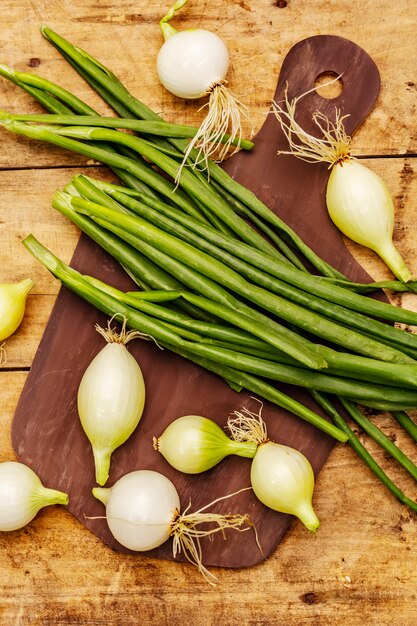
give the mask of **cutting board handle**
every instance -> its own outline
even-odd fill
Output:
[[[307,163],[291,155],[277,155],[278,151],[289,150],[287,139],[274,115],[270,111],[254,140],[255,148],[250,152],[241,151],[226,162],[223,167],[231,176],[250,189],[273,211],[296,231],[301,238],[319,255],[353,280],[359,282],[371,282],[371,278],[349,253],[342,240],[341,235],[328,216],[325,199],[325,193],[329,172],[327,163],[315,164]],[[344,122],[347,133],[352,136],[371,110],[378,96],[380,85],[379,72],[374,62],[366,52],[354,43],[341,37],[329,35],[319,35],[302,40],[289,51],[282,65],[274,100],[283,101],[287,86],[289,99],[310,91],[297,105],[297,122],[309,133],[319,137],[320,132],[312,117],[314,111],[319,111],[334,120],[336,107],[346,118]],[[325,98],[314,90],[316,79],[322,74],[328,72],[341,76],[342,90],[336,98]],[[353,139],[353,153],[356,144]]]
[[[366,117],[374,105],[380,91],[380,76],[377,66],[368,54],[360,47],[354,43],[342,37],[330,35],[319,35],[305,39],[293,46],[287,55],[282,66],[274,99],[278,101],[283,99],[286,86],[288,85],[288,95],[290,99],[315,87],[315,82],[321,74],[330,73],[341,77],[342,89],[340,94],[333,98],[324,98],[314,90],[299,102],[305,114],[308,110],[312,113],[317,110],[333,118],[335,106],[339,109],[342,115],[348,115],[345,124],[348,133],[352,135]]]

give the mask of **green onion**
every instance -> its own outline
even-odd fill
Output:
[[[125,305],[104,292],[94,287],[76,271],[66,265],[50,252],[31,235],[23,240],[25,247],[67,287],[108,315],[120,314],[126,318],[128,326],[154,338],[161,346],[168,345],[172,351],[184,356],[190,360],[200,364],[230,381],[264,397],[274,403],[294,413],[340,441],[346,441],[345,435],[326,420],[298,402],[266,383],[253,376],[189,353],[186,348],[190,345],[176,334],[152,319]]]
[[[359,457],[371,470],[374,474],[391,492],[399,501],[406,505],[412,510],[417,512],[417,503],[409,498],[392,482],[372,456],[361,443],[358,438],[327,397],[319,392],[311,391],[311,394],[316,401],[318,405],[322,407],[340,429],[343,430],[348,437],[348,443]]]
[[[402,412],[393,411],[392,414],[395,419],[399,423],[415,442],[417,442],[417,426],[415,423],[406,413]]]
[[[401,465],[405,468],[414,479],[417,480],[417,466],[377,427],[360,412],[356,406],[349,401],[341,399],[341,401],[343,406],[354,421],[368,434]]]
[[[89,126],[119,129],[128,129],[136,131],[140,133],[168,137],[191,138],[195,136],[198,131],[198,128],[187,125],[174,124],[163,121],[155,121],[108,117],[92,115],[44,114],[36,114],[22,115],[8,114],[9,118],[16,121],[31,122],[36,122],[64,126]],[[223,143],[230,140],[231,144],[235,145],[247,150],[252,150],[254,143],[248,140],[233,138],[226,134],[218,140]],[[42,79],[41,84],[44,88],[48,88],[44,83],[45,79]],[[30,74],[25,74],[25,76],[33,78],[35,76]],[[14,72],[17,77],[22,75],[18,72]],[[81,100],[77,99],[79,103],[85,104]]]
[[[408,360],[402,353],[352,330],[339,325],[248,282],[230,268],[186,243],[164,232],[138,217],[133,217],[84,200],[80,198],[74,197],[72,203],[74,208],[91,216],[99,217],[110,223],[114,222],[129,232],[149,243],[183,263],[198,270],[203,275],[259,305],[289,322],[319,336],[359,353],[383,360],[398,362],[403,362]],[[247,307],[234,301],[229,303],[245,314],[248,314]]]
[[[111,198],[118,201],[116,205],[100,192],[92,179],[92,185],[82,176],[77,176],[73,180],[75,186],[85,198],[111,208],[121,209],[125,207],[167,232],[177,236],[222,262],[256,284],[342,324],[355,328],[369,335],[375,336],[384,342],[387,338],[400,346],[417,346],[417,337],[362,315],[350,311],[343,307],[328,302],[314,295],[273,277],[246,261],[252,254],[251,248],[246,244],[225,236],[206,225],[200,223],[174,208],[167,205],[156,199],[146,197],[144,194],[137,194],[141,201],[116,191],[110,194]],[[265,255],[264,264],[268,264],[269,260]],[[363,304],[364,309],[368,301],[368,298]],[[237,251],[237,257],[230,253]]]

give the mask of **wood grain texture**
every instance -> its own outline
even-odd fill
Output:
[[[274,0],[245,1],[195,0],[177,18],[177,28],[200,26],[219,33],[228,44],[231,55],[230,87],[240,94],[250,109],[256,130],[261,127],[275,90],[278,71],[288,50],[299,40],[318,34],[335,34],[350,39],[365,49],[379,66],[383,88],[369,124],[364,125],[355,139],[354,147],[356,154],[396,154],[415,153],[417,137],[413,119],[416,112],[417,81],[414,65],[416,9],[413,2],[380,0],[335,0],[330,4],[325,0],[289,0],[285,9],[279,9]],[[197,123],[203,115],[195,104],[185,103],[167,93],[158,83],[155,68],[155,61],[161,42],[158,26],[161,12],[170,2],[121,0],[99,3],[89,0],[66,0],[61,2],[44,0],[5,0],[2,4],[2,29],[0,33],[1,61],[21,71],[32,71],[52,80],[72,91],[102,113],[109,110],[75,72],[62,62],[59,53],[39,34],[39,26],[44,23],[97,57],[118,75],[131,91],[157,112],[161,112],[167,119]],[[22,137],[19,152],[13,148],[15,140],[6,136],[2,140],[0,167],[32,167],[34,150]],[[1,79],[2,88],[0,94],[0,108],[16,112],[38,111],[40,107],[16,87]],[[35,151],[37,166],[86,162],[84,158],[66,154],[56,148],[40,146]]]
[[[315,506],[324,523],[315,537],[310,535],[298,521],[294,522],[278,549],[264,564],[244,570],[213,569],[220,582],[213,591],[199,577],[191,565],[153,559],[143,554],[138,557],[114,553],[62,508],[54,507],[43,510],[31,524],[21,531],[0,535],[0,623],[8,626],[12,624],[52,626],[81,625],[85,626],[173,624],[189,621],[192,614],[194,624],[203,626],[251,624],[297,626],[303,624],[360,626],[361,624],[411,626],[415,623],[417,568],[416,554],[417,528],[415,517],[390,496],[346,446],[338,446],[330,456],[316,486]],[[4,373],[0,373],[0,461],[12,459],[10,428],[14,410],[25,379],[25,373]],[[370,449],[389,470],[390,475],[413,497],[417,496],[416,486],[370,444]],[[409,454],[413,454],[414,446],[383,414],[374,420]]]
[[[0,623],[35,626],[170,624],[186,621],[203,626],[213,624],[271,626],[360,626],[414,626],[417,617],[416,580],[417,519],[393,499],[346,447],[338,446],[329,458],[316,486],[315,505],[323,523],[319,533],[313,538],[295,521],[277,551],[263,564],[245,571],[214,570],[221,582],[214,591],[206,587],[190,565],[115,554],[58,506],[42,512],[26,530],[0,536]],[[416,154],[416,78],[415,71],[417,6],[408,1],[289,0],[285,9],[277,9],[275,0],[246,1],[194,0],[178,22],[187,26],[196,20],[226,36],[233,54],[231,81],[234,90],[245,94],[258,129],[266,113],[284,55],[295,42],[310,35],[331,33],[347,37],[364,47],[377,63],[383,82],[378,104],[354,139],[357,152],[366,155]],[[38,26],[43,21],[88,48],[114,69],[143,100],[172,119],[194,122],[200,118],[196,105],[182,104],[155,85],[154,60],[158,45],[154,27],[161,14],[161,2],[110,2],[39,0],[3,0],[0,37],[1,61],[53,78],[97,107],[101,103],[39,35]],[[30,319],[8,343],[8,367],[29,367],[58,287],[23,249],[19,240],[30,231],[69,260],[78,236],[76,230],[55,219],[48,197],[69,178],[69,170],[47,169],[43,170],[0,172],[0,264],[2,280],[11,280],[32,271],[38,286],[29,299]],[[408,158],[366,160],[387,182],[397,203],[395,242],[417,274],[417,239],[414,202],[417,195],[416,160]],[[0,167],[41,167],[80,163],[74,157],[40,146],[20,143],[3,135]],[[0,372],[0,461],[12,459],[10,424],[26,376],[25,372]],[[1,81],[0,107],[16,111],[36,111],[28,96]],[[371,276],[379,279],[390,275],[375,255],[348,242],[349,248]],[[373,419],[415,459],[415,448],[384,415]],[[410,497],[417,497],[415,486],[381,454],[377,456]],[[417,309],[415,296],[396,297],[396,303]],[[42,60],[38,68],[27,66],[32,57]],[[138,52],[131,43],[135,38],[142,44]]]

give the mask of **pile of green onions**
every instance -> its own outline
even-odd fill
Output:
[[[245,389],[291,411],[340,441],[347,441],[373,471],[398,498],[416,511],[417,505],[395,486],[358,440],[333,403],[332,396],[338,397],[349,415],[417,480],[417,467],[357,409],[356,404],[389,411],[417,442],[417,426],[404,411],[417,407],[417,337],[379,321],[383,320],[417,325],[417,314],[359,295],[383,287],[414,292],[417,284],[394,281],[359,286],[318,257],[277,215],[212,161],[207,172],[184,167],[176,189],[175,178],[188,144],[185,137],[192,136],[192,129],[162,123],[161,118],[132,96],[108,69],[49,29],[41,31],[118,114],[121,118],[104,118],[72,94],[45,79],[0,66],[0,73],[35,97],[51,114],[47,116],[2,115],[5,129],[58,145],[109,165],[127,187],[122,187],[77,175],[65,189],[55,194],[52,205],[115,257],[143,291],[125,293],[94,278],[82,275],[64,264],[30,235],[23,243],[62,283],[108,315],[123,314],[129,326],[153,337],[158,344],[220,375],[235,390]],[[307,388],[334,423],[328,421],[277,389],[271,381],[285,382]],[[309,262],[322,276],[310,275],[304,263]],[[129,128],[141,133],[140,138],[116,129]]]

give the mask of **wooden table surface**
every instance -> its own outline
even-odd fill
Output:
[[[211,589],[191,565],[117,554],[108,549],[62,507],[45,508],[25,530],[0,535],[0,624],[5,625],[123,625],[138,624],[252,625],[414,625],[417,620],[417,517],[393,498],[346,446],[336,446],[318,479],[314,503],[322,525],[314,537],[296,520],[275,553],[258,567],[242,570],[215,570],[220,584]],[[221,34],[229,46],[232,59],[230,86],[247,102],[257,129],[266,115],[284,56],[295,42],[316,34],[343,35],[363,47],[378,64],[383,85],[375,108],[355,137],[354,150],[387,181],[396,203],[395,242],[417,276],[417,235],[414,216],[417,209],[417,177],[414,172],[417,153],[417,3],[411,0],[332,0],[256,0],[191,0],[177,23],[185,27],[200,25]],[[182,103],[165,92],[156,79],[155,59],[161,40],[157,22],[171,2],[136,0],[97,2],[90,0],[2,0],[0,23],[0,61],[21,70],[38,73],[69,89],[105,114],[108,109],[38,32],[43,22],[90,52],[116,72],[131,91],[168,119],[194,123],[202,117],[195,103]],[[30,232],[68,261],[80,233],[49,205],[52,193],[78,171],[106,176],[106,168],[96,168],[84,158],[1,132],[0,163],[0,282],[10,282],[30,275],[37,283],[28,300],[27,315],[18,332],[7,341],[7,362],[0,371],[0,461],[14,459],[10,434],[14,411],[59,286],[24,249],[19,241]],[[41,109],[27,95],[1,79],[0,108],[15,112],[35,112]],[[374,421],[417,461],[416,447],[386,415],[377,415]],[[366,443],[390,475],[413,498],[417,498],[417,486],[372,445]],[[389,278],[389,273],[373,254],[348,243],[353,253],[375,279]],[[417,296],[397,296],[394,303],[417,310]]]

